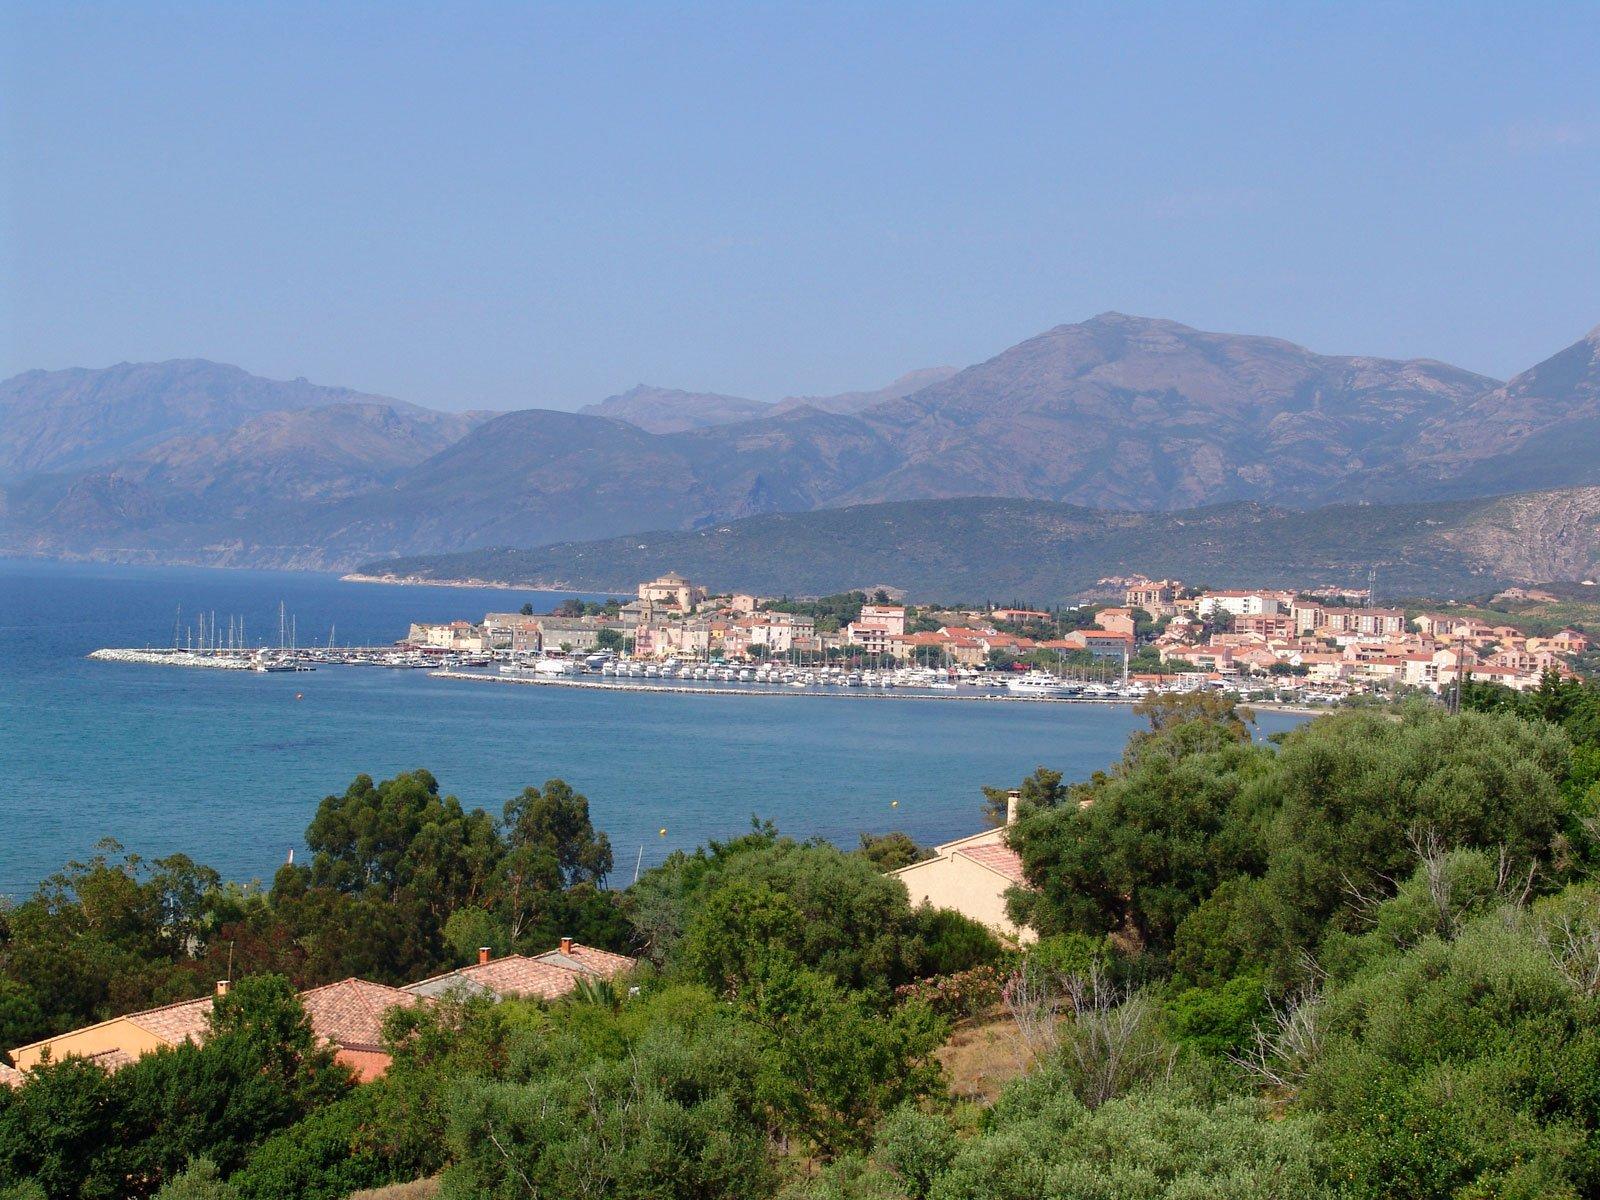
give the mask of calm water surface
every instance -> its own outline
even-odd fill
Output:
[[[853,844],[859,832],[904,829],[926,843],[978,828],[982,784],[1011,784],[1042,763],[1079,779],[1112,761],[1139,720],[1125,707],[927,702],[783,696],[734,698],[489,685],[430,679],[425,672],[343,667],[286,675],[94,663],[83,656],[97,647],[171,644],[176,611],[243,615],[252,641],[276,632],[279,600],[297,619],[300,643],[323,642],[336,623],[339,643],[386,643],[404,635],[410,620],[475,619],[531,601],[543,612],[558,598],[497,590],[361,585],[313,574],[0,561],[0,893],[25,894],[44,876],[109,835],[149,858],[181,850],[235,878],[268,877],[300,838],[319,800],[363,772],[378,778],[423,765],[467,805],[498,808],[525,785],[563,777],[589,797],[595,823],[610,833],[623,883],[642,849],[646,867],[676,848],[739,833],[758,814],[787,832]],[[1263,732],[1284,728],[1294,719],[1267,715]]]

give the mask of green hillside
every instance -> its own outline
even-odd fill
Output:
[[[1475,595],[1501,583],[1580,577],[1596,562],[1600,489],[1571,490],[1492,499],[1397,505],[1345,505],[1299,512],[1245,502],[1163,514],[1100,510],[1042,501],[988,498],[896,502],[791,514],[767,514],[690,531],[668,531],[523,549],[494,549],[377,561],[361,567],[361,574],[434,580],[468,579],[586,590],[631,590],[637,581],[673,568],[715,588],[775,593],[822,593],[880,583],[904,587],[913,598],[1026,597],[1043,602],[1076,595],[1107,576],[1142,574],[1248,586],[1363,582],[1376,566],[1382,590],[1392,594]]]

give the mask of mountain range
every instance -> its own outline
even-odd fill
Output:
[[[1174,322],[1110,313],[1046,331],[967,369],[929,368],[877,390],[768,402],[642,386],[576,413],[533,408],[504,413],[445,413],[307,381],[275,382],[203,360],[23,374],[0,385],[0,549],[6,552],[192,563],[344,569],[375,558],[604,539],[641,530],[699,530],[764,514],[801,513],[885,502],[985,496],[1135,512],[1168,512],[1249,503],[1272,511],[1374,502],[1399,505],[1600,484],[1600,329],[1505,383],[1436,361],[1322,355],[1275,338],[1202,332]]]
[[[641,384],[627,391],[579,409],[579,413],[622,420],[652,433],[671,433],[727,424],[808,408],[831,413],[856,413],[905,396],[958,373],[955,367],[934,367],[910,371],[880,389],[816,396],[794,396],[772,403],[712,393],[696,393]]]

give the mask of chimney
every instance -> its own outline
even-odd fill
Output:
[[[481,965],[489,963],[491,959],[492,948],[488,946],[482,946],[478,948],[478,963]]]
[[[230,991],[231,981],[227,979],[218,979],[215,985],[215,994],[218,998],[226,996]]]
[[[1018,816],[1018,809],[1020,798],[1020,789],[1010,789],[1007,794],[1006,826],[1011,826],[1016,823]]]
[[[560,941],[560,952],[564,955],[570,955],[572,951],[573,941],[572,937],[563,937]]]

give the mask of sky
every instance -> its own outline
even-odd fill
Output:
[[[482,4],[0,4],[0,373],[195,356],[449,408],[578,407],[641,382],[769,399],[879,386],[909,368],[980,361],[1039,331],[1109,310],[1166,317],[1211,330],[1275,334],[1324,352],[1433,357],[1503,378],[1575,341],[1600,320],[1600,4]]]

